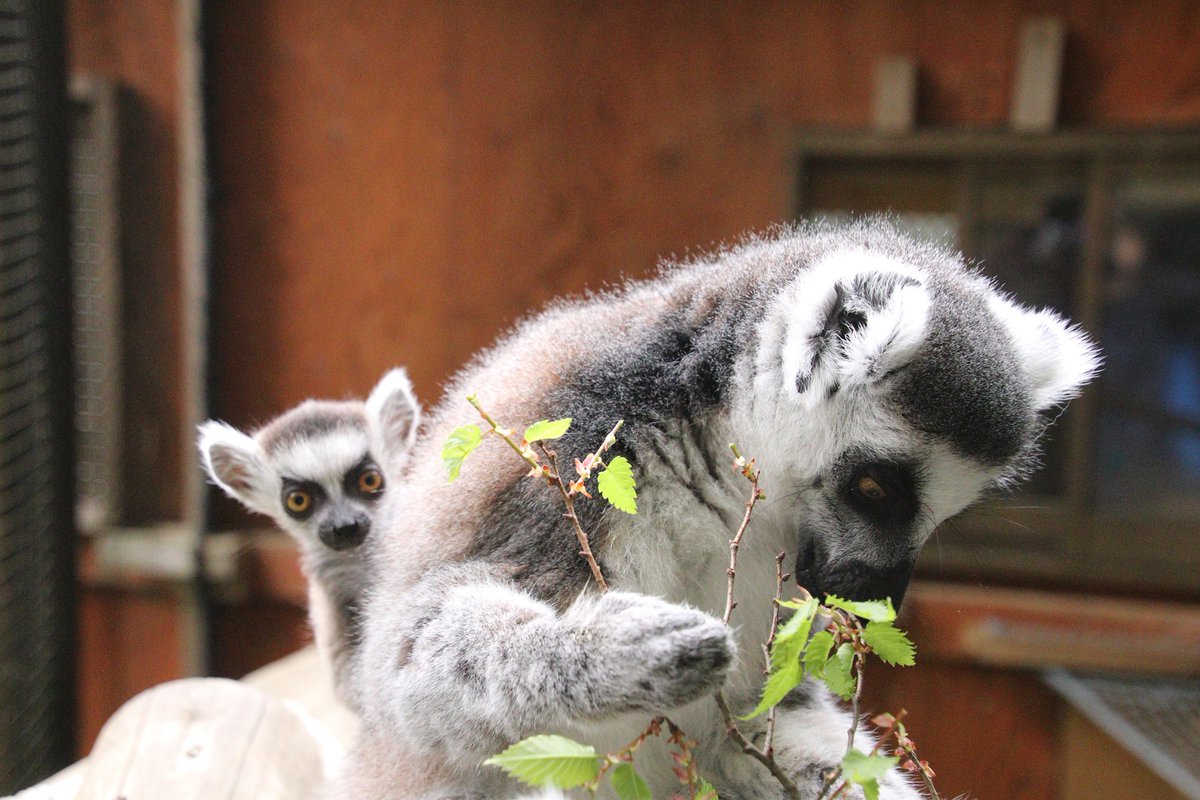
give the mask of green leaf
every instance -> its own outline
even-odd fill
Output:
[[[862,785],[867,781],[877,781],[899,762],[899,758],[877,754],[872,755],[853,749],[847,752],[842,761],[843,777],[849,782]]]
[[[870,755],[857,750],[851,750],[846,753],[842,761],[843,778],[850,783],[861,785],[866,800],[878,800],[879,794],[878,780],[882,778],[887,772],[899,762],[899,758],[886,756],[878,754]]]
[[[612,769],[609,777],[614,790],[620,800],[654,800],[648,785],[635,770],[632,764],[628,762],[622,762]]]
[[[536,422],[525,430],[524,436],[525,442],[532,443],[536,441],[558,439],[566,433],[572,422],[572,418],[565,418],[552,421],[544,420]]]
[[[706,780],[701,777],[694,800],[719,800],[718,795],[714,787]]]
[[[770,653],[771,668],[758,706],[748,715],[740,719],[749,719],[759,715],[780,702],[803,678],[800,656],[808,639],[811,626],[819,604],[815,598],[810,598],[781,626],[777,629]]]
[[[482,442],[482,433],[478,426],[473,425],[461,426],[453,431],[444,444],[442,452],[442,459],[448,471],[450,483],[458,478],[464,459]]]
[[[572,788],[596,779],[599,774],[601,762],[593,747],[579,743],[565,737],[554,735],[535,735],[513,745],[501,753],[486,760],[483,764],[498,766],[523,783],[537,787]]]
[[[797,661],[806,644],[814,617],[820,603],[814,598],[810,598],[782,625],[777,629],[771,650],[772,668],[778,663]]]
[[[829,658],[834,642],[833,635],[828,631],[820,631],[812,636],[804,652],[803,665],[805,673],[817,679],[823,678],[826,664]]]
[[[636,499],[637,495],[635,482],[630,464],[624,456],[617,456],[608,462],[606,469],[598,475],[597,482],[600,493],[611,505],[628,514],[637,514]]]
[[[854,655],[853,649],[850,643],[846,642],[841,645],[833,656],[826,662],[822,677],[830,690],[845,700],[851,699],[854,693],[854,679],[852,673],[853,669]]]
[[[915,663],[915,647],[913,643],[904,632],[898,629],[891,622],[869,622],[862,631],[862,639],[875,653],[882,660],[890,665],[911,666]]]
[[[766,681],[760,701],[756,708],[749,714],[738,718],[745,720],[750,719],[763,713],[780,702],[786,695],[800,683],[803,677],[802,669],[798,660],[777,668],[773,667]]]
[[[895,620],[896,613],[890,599],[866,601],[850,601],[830,594],[826,599],[826,605],[838,608],[870,621],[883,622],[891,622]]]

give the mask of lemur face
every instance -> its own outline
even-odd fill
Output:
[[[989,488],[1006,485],[1024,474],[1036,457],[1035,441],[1045,425],[1041,413],[1073,396],[1098,368],[1097,352],[1084,335],[1049,312],[1021,309],[982,278],[957,270],[910,266],[873,254],[843,250],[804,272],[763,322],[762,341],[780,346],[760,348],[758,381],[775,382],[774,403],[754,403],[752,413],[768,416],[777,435],[762,443],[765,467],[789,476],[789,502],[773,507],[778,525],[794,524],[797,543],[796,581],[815,594],[833,593],[856,599],[889,597],[900,603],[920,549],[937,525],[967,507]]]
[[[403,369],[387,373],[365,402],[307,401],[270,422],[251,436],[216,421],[201,426],[199,444],[208,474],[223,490],[251,510],[269,516],[307,548],[322,546],[338,552],[359,546],[369,534],[376,506],[386,490],[386,472],[400,468],[415,438],[419,409]]]
[[[322,423],[328,424],[328,434],[314,432],[303,438],[263,444],[279,484],[274,517],[281,526],[299,537],[316,540],[333,550],[345,550],[361,544],[370,531],[373,512],[385,489],[385,477],[369,449],[369,438],[364,418],[351,414],[343,418],[335,413],[315,414],[307,409],[310,425]]]

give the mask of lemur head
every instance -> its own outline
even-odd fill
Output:
[[[1024,309],[942,249],[913,243],[886,229],[882,237],[868,229],[865,237],[825,249],[778,294],[760,325],[754,400],[739,413],[754,414],[754,429],[770,432],[758,445],[768,475],[787,476],[787,502],[772,504],[772,518],[796,536],[796,581],[819,596],[829,592],[857,599],[902,598],[921,546],[938,524],[967,507],[989,489],[1009,487],[1036,463],[1038,438],[1047,424],[1046,412],[1075,396],[1099,368],[1099,354],[1085,335],[1052,312]]]
[[[269,516],[307,548],[315,548],[318,542],[335,551],[358,547],[369,533],[374,510],[385,490],[386,474],[401,465],[415,438],[420,411],[404,369],[393,369],[381,379],[365,403],[308,400],[249,435],[221,422],[209,421],[200,427],[199,446],[207,473],[216,484],[251,510]]]

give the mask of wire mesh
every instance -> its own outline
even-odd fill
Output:
[[[1063,670],[1047,674],[1047,682],[1084,715],[1185,795],[1200,800],[1200,680],[1078,673]]]
[[[0,795],[36,781],[64,765],[73,755],[72,667],[73,619],[69,446],[69,386],[64,379],[70,372],[63,289],[66,266],[64,172],[61,130],[56,128],[55,106],[61,117],[61,92],[53,91],[54,80],[61,80],[61,30],[54,3],[2,0],[0,7]]]

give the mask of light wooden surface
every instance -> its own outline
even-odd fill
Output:
[[[307,648],[248,675],[242,682],[210,678],[197,678],[165,683],[144,692],[126,703],[105,725],[89,757],[16,796],[20,800],[158,800],[165,797],[174,800],[296,800],[312,796],[338,762],[356,732],[357,718],[335,699],[326,669],[313,648]]]
[[[122,707],[105,725],[89,759],[77,800],[154,800],[161,797],[176,800],[264,800],[309,797],[324,781],[324,762],[321,744],[295,708],[257,688],[226,679],[194,678],[166,683],[140,694]]]

